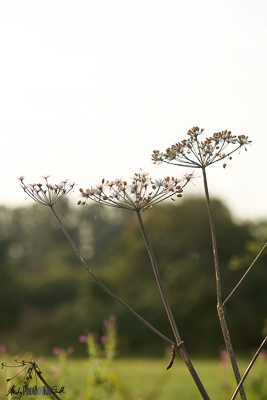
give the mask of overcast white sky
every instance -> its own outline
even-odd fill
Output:
[[[24,174],[30,183],[40,181],[40,175],[50,174],[52,183],[67,178],[85,188],[97,183],[103,178],[129,177],[140,168],[158,177],[168,174],[178,176],[187,170],[177,167],[153,165],[149,157],[154,149],[164,150],[172,144],[185,138],[188,129],[195,125],[204,128],[207,136],[227,128],[237,135],[246,134],[254,141],[248,151],[235,156],[224,171],[220,162],[208,169],[211,195],[222,197],[239,218],[252,218],[267,217],[266,159],[267,139],[266,119],[267,71],[267,0],[183,0],[51,0],[1,0],[0,5],[0,118],[1,140],[0,176],[1,180],[0,204],[14,206],[30,204],[30,200],[19,187],[17,177]],[[192,186],[188,193],[202,193],[202,183],[200,179],[197,187]]]

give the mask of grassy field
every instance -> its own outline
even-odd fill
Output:
[[[177,358],[171,370],[166,371],[169,359],[128,359],[115,359],[112,368],[112,372],[116,377],[119,389],[113,393],[101,391],[101,385],[97,386],[94,399],[101,400],[177,400],[195,400],[202,399],[193,382],[191,377],[182,361]],[[65,393],[58,396],[63,400],[86,400],[85,394],[88,388],[88,373],[89,367],[86,360],[73,359],[61,360],[55,358],[46,360],[41,368],[45,376],[50,384],[57,384],[58,387],[65,386]],[[230,399],[234,389],[234,381],[231,376],[231,371],[220,366],[219,360],[194,360],[194,365],[209,395],[212,400],[223,400]],[[1,399],[8,399],[5,380],[7,376],[7,370],[5,369],[0,371],[1,389]],[[25,400],[30,398],[38,400],[51,398],[48,396],[22,396]],[[248,364],[241,360],[240,365],[241,374]],[[7,369],[9,376],[18,370]],[[43,385],[39,380],[37,385]]]
[[[154,399],[161,400],[169,400],[176,399],[187,400],[202,399],[190,375],[182,361],[178,359],[170,370],[165,370],[168,364],[168,360],[160,360],[146,359],[144,360],[117,360],[116,367],[120,375],[130,388],[132,396],[131,399],[139,399],[150,400]],[[194,365],[211,399],[216,400],[221,400],[226,399],[224,392],[228,383],[228,377],[231,375],[229,371],[225,371],[220,367],[218,359],[215,361],[195,360]],[[230,377],[232,386],[234,389],[234,382]]]

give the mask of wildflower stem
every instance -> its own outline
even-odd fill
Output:
[[[138,220],[140,227],[146,246],[151,262],[156,279],[163,302],[171,325],[176,341],[179,352],[189,371],[197,387],[203,398],[203,399],[208,400],[209,397],[189,357],[176,325],[166,294],[164,289],[155,258],[154,254],[153,252],[145,230],[141,216],[140,211],[136,211]]]
[[[99,286],[104,290],[112,297],[116,300],[121,304],[137,318],[150,329],[164,340],[169,343],[173,345],[176,344],[171,340],[169,339],[164,335],[152,326],[129,306],[119,298],[104,285],[93,273],[87,265],[83,259],[67,230],[61,221],[54,209],[53,206],[50,206],[51,210],[52,211],[60,226],[72,247],[76,254],[79,259],[87,271]]]
[[[253,358],[245,372],[234,393],[231,399],[232,400],[234,400],[236,397],[239,391],[241,386],[245,380],[252,367],[260,353],[264,345],[267,341],[267,335],[261,344],[259,348],[255,354]]]
[[[267,242],[260,251],[254,260],[249,267],[240,280],[232,291],[223,303],[224,306],[226,303],[230,298],[238,287],[239,287],[242,282],[254,265],[266,248],[267,246]]]
[[[204,165],[202,168],[204,184],[208,213],[211,232],[212,242],[214,261],[216,282],[217,304],[217,310],[225,343],[231,362],[233,370],[237,384],[240,384],[241,378],[237,363],[235,356],[228,329],[225,317],[225,313],[222,301],[221,290],[221,284],[219,263],[216,237],[214,221],[211,206],[209,194],[206,173]],[[240,395],[242,400],[246,400],[246,395],[243,387],[241,384],[240,389]]]

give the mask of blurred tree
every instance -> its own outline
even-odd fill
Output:
[[[216,310],[215,280],[211,242],[205,199],[191,199],[178,204],[168,204],[148,211],[144,216],[146,229],[161,272],[163,282],[183,339],[187,341],[187,348],[197,352],[208,352],[211,346],[215,352],[223,341]],[[131,215],[125,220],[121,234],[114,238],[103,258],[103,277],[119,296],[129,302],[131,306],[167,335],[171,335],[151,268],[150,263],[135,216]],[[237,291],[227,306],[228,310],[229,328],[234,330],[235,346],[240,349],[251,346],[259,341],[262,321],[265,315],[266,304],[256,298],[265,296],[263,286],[266,282],[263,263],[259,262],[242,288]],[[225,299],[244,272],[244,268],[238,270],[227,268],[232,255],[244,252],[247,242],[253,239],[248,224],[238,224],[234,222],[227,208],[219,200],[213,200],[212,206],[216,223],[223,292]],[[134,340],[137,322],[132,321],[123,327],[129,336]],[[155,340],[150,332],[142,332],[144,343],[148,337],[151,344]],[[253,261],[253,254],[250,254],[248,261]],[[247,320],[254,322],[247,328]],[[260,286],[262,290],[260,295],[258,290]],[[249,308],[250,315],[246,314]],[[248,263],[243,267],[248,267]]]
[[[0,222],[1,220],[0,229],[0,311],[1,319],[0,317],[1,331],[3,335],[8,335],[10,329],[16,325],[16,321],[20,313],[20,304],[18,296],[19,289],[19,285],[16,279],[16,271],[11,262],[10,264],[8,251],[13,245],[10,232],[11,232],[12,213],[5,207],[0,207]]]
[[[62,332],[64,332],[63,342],[70,343],[70,337],[74,331],[77,336],[83,327],[74,327],[71,320],[77,318],[77,303],[79,299],[79,292],[84,280],[92,281],[67,241],[60,227],[48,207],[44,207],[34,204],[33,206],[14,209],[0,208],[0,309],[1,313],[0,326],[0,340],[9,342],[10,346],[16,350],[29,344],[37,349],[39,345],[49,348],[56,342],[62,340]],[[86,260],[97,262],[101,249],[118,228],[117,219],[106,210],[94,205],[89,209],[71,208],[65,199],[56,205],[58,212],[71,235],[77,244]]]
[[[98,287],[81,265],[49,209],[35,204],[31,206],[12,210],[0,207],[0,341],[13,350],[26,349],[47,351],[55,346],[79,346],[78,336],[100,328],[103,320],[110,314],[116,313],[118,321],[121,351],[152,351],[159,346],[163,349],[162,341]],[[210,350],[217,352],[222,340],[216,309],[215,281],[211,243],[205,200],[201,199],[190,199],[186,201],[159,206],[142,214],[147,231],[180,332],[190,352],[209,354]],[[172,334],[161,301],[150,263],[135,214],[112,209],[94,204],[88,207],[73,209],[65,199],[56,205],[56,209],[90,267],[107,286],[158,329],[171,338]],[[236,224],[226,208],[218,199],[212,203],[216,225],[224,298],[228,295],[253,259],[253,243],[265,241],[266,223],[262,222],[258,227],[251,224]],[[262,321],[266,316],[266,305],[264,301],[266,282],[265,255],[258,263],[227,305],[229,326],[235,347],[241,350],[258,344],[261,340]]]

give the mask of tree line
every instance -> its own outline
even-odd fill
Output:
[[[134,353],[162,355],[166,344],[143,325],[98,287],[80,263],[49,209],[35,205],[13,209],[0,207],[0,342],[11,352],[30,350],[39,353],[49,353],[54,346],[64,347],[73,346],[78,356],[84,350],[78,339],[80,335],[90,332],[101,332],[102,322],[111,314],[116,314],[119,331],[119,350],[122,355]],[[156,257],[166,292],[181,335],[191,353],[202,355],[215,355],[223,341],[216,310],[216,298],[212,248],[205,202],[203,198],[193,198],[179,202],[158,206],[144,213],[144,223]],[[146,249],[135,216],[125,211],[115,210],[94,204],[83,208],[72,208],[66,199],[55,206],[64,223],[91,270],[116,294],[165,335],[172,339],[172,333],[164,311]],[[226,206],[220,200],[213,200],[212,205],[216,225],[223,292],[223,297],[226,298],[266,240],[267,232],[267,223],[236,223]],[[264,254],[228,303],[229,317],[226,315],[234,346],[239,352],[244,352],[260,343],[266,317],[266,258]]]

